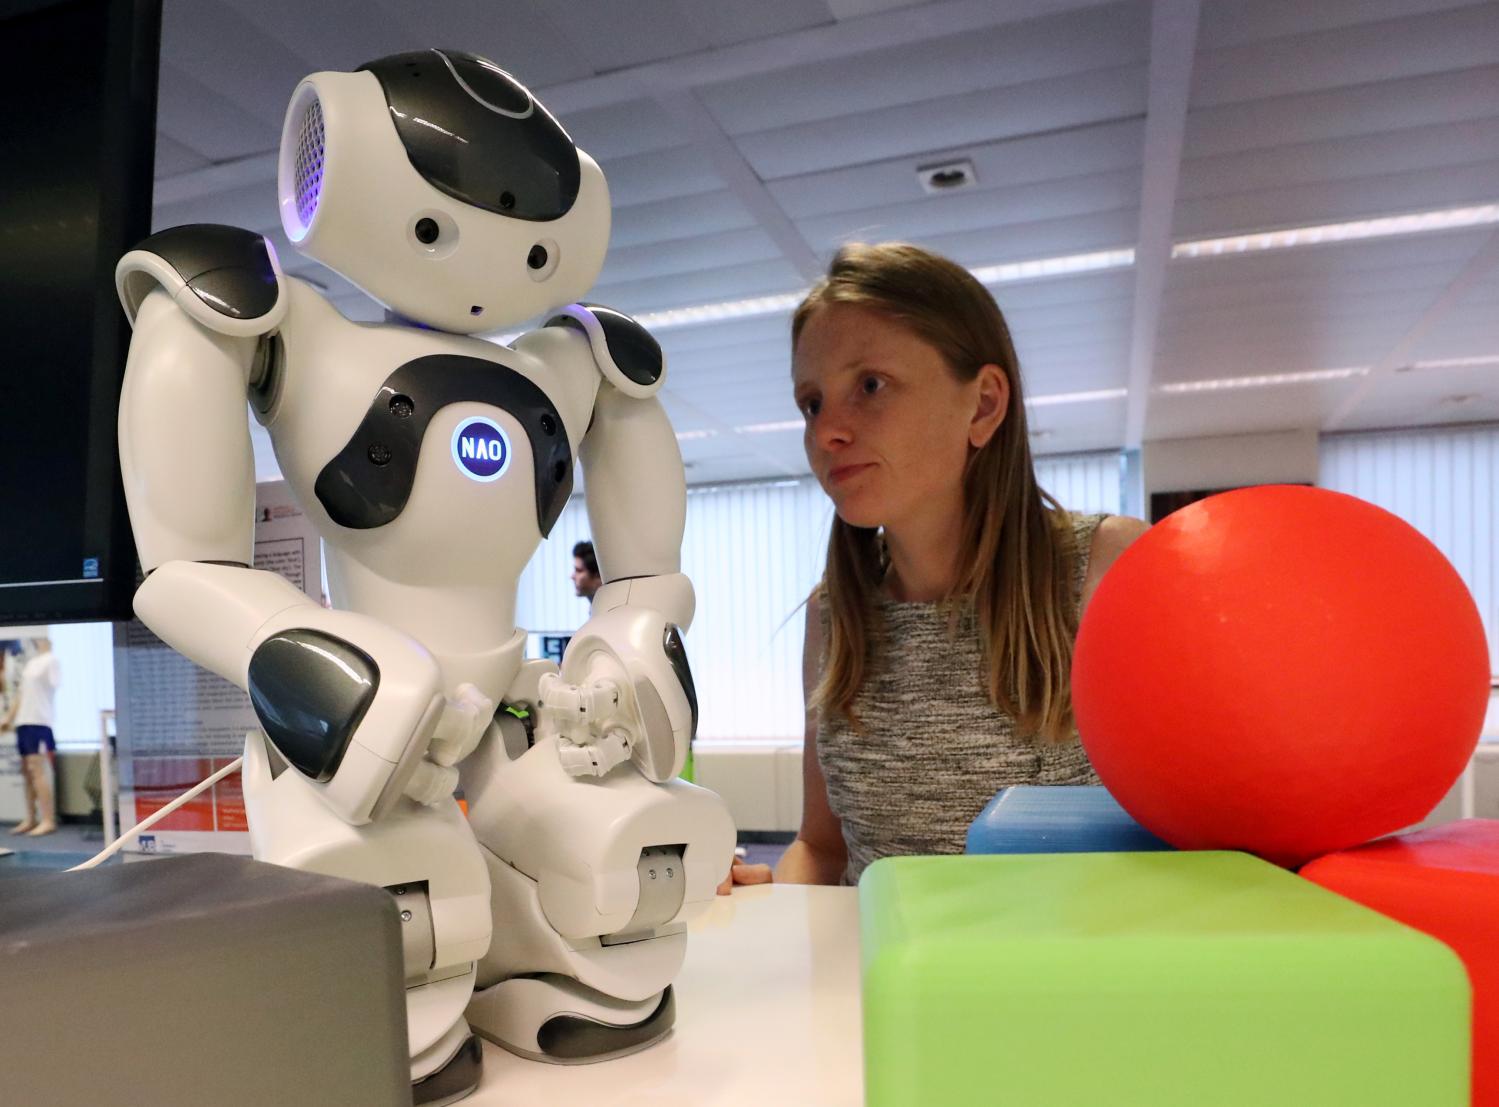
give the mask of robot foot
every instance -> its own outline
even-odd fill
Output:
[[[433,1052],[453,1052],[435,1068],[412,1082],[413,1107],[440,1107],[460,1101],[478,1087],[482,1071],[482,1046],[461,1020],[436,1043],[413,1061],[413,1068],[416,1072],[430,1064]],[[453,1041],[458,1043],[454,1051]]]
[[[675,1008],[672,987],[639,1002],[619,1000],[589,988],[575,980],[555,973],[509,979],[475,992],[465,1015],[476,1033],[511,1052],[529,1059],[558,1064],[584,1064],[615,1058],[647,1048],[664,1037],[675,1023]]]

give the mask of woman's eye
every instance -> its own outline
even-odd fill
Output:
[[[865,394],[873,395],[883,387],[883,381],[878,377],[870,375],[862,379],[860,387]]]

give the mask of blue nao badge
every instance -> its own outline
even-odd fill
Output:
[[[511,455],[511,446],[507,434],[491,419],[474,417],[463,421],[454,432],[451,445],[453,458],[461,471],[476,481],[489,482],[496,480],[504,474],[508,467]]]

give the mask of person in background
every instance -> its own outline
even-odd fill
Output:
[[[34,640],[34,651],[22,667],[18,694],[12,701],[5,719],[0,722],[0,732],[14,728],[21,757],[26,799],[26,818],[11,830],[11,834],[46,835],[56,831],[56,817],[52,770],[56,747],[53,731],[55,693],[60,683],[60,665],[52,652],[50,640],[43,637]]]
[[[883,856],[963,852],[967,827],[998,790],[1012,785],[1098,783],[1075,731],[1069,685],[1072,649],[1082,610],[1112,562],[1147,528],[1141,520],[1068,512],[1039,487],[1034,473],[1019,365],[1005,320],[990,293],[965,268],[913,245],[845,246],[794,313],[791,328],[794,400],[806,423],[804,443],[810,467],[836,508],[823,579],[808,601],[803,666],[806,714],[803,823],[772,875],[780,883],[853,884],[872,861]],[[736,863],[723,887],[772,880],[769,867]]]
[[[587,540],[577,542],[573,548],[574,567],[571,576],[577,596],[585,598],[592,604],[594,596],[602,585],[598,564],[592,542]]]

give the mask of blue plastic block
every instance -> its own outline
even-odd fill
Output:
[[[1001,790],[972,823],[967,834],[966,852],[972,854],[1005,854],[1169,851],[1172,847],[1143,828],[1115,800],[1103,786],[1017,786]]]

